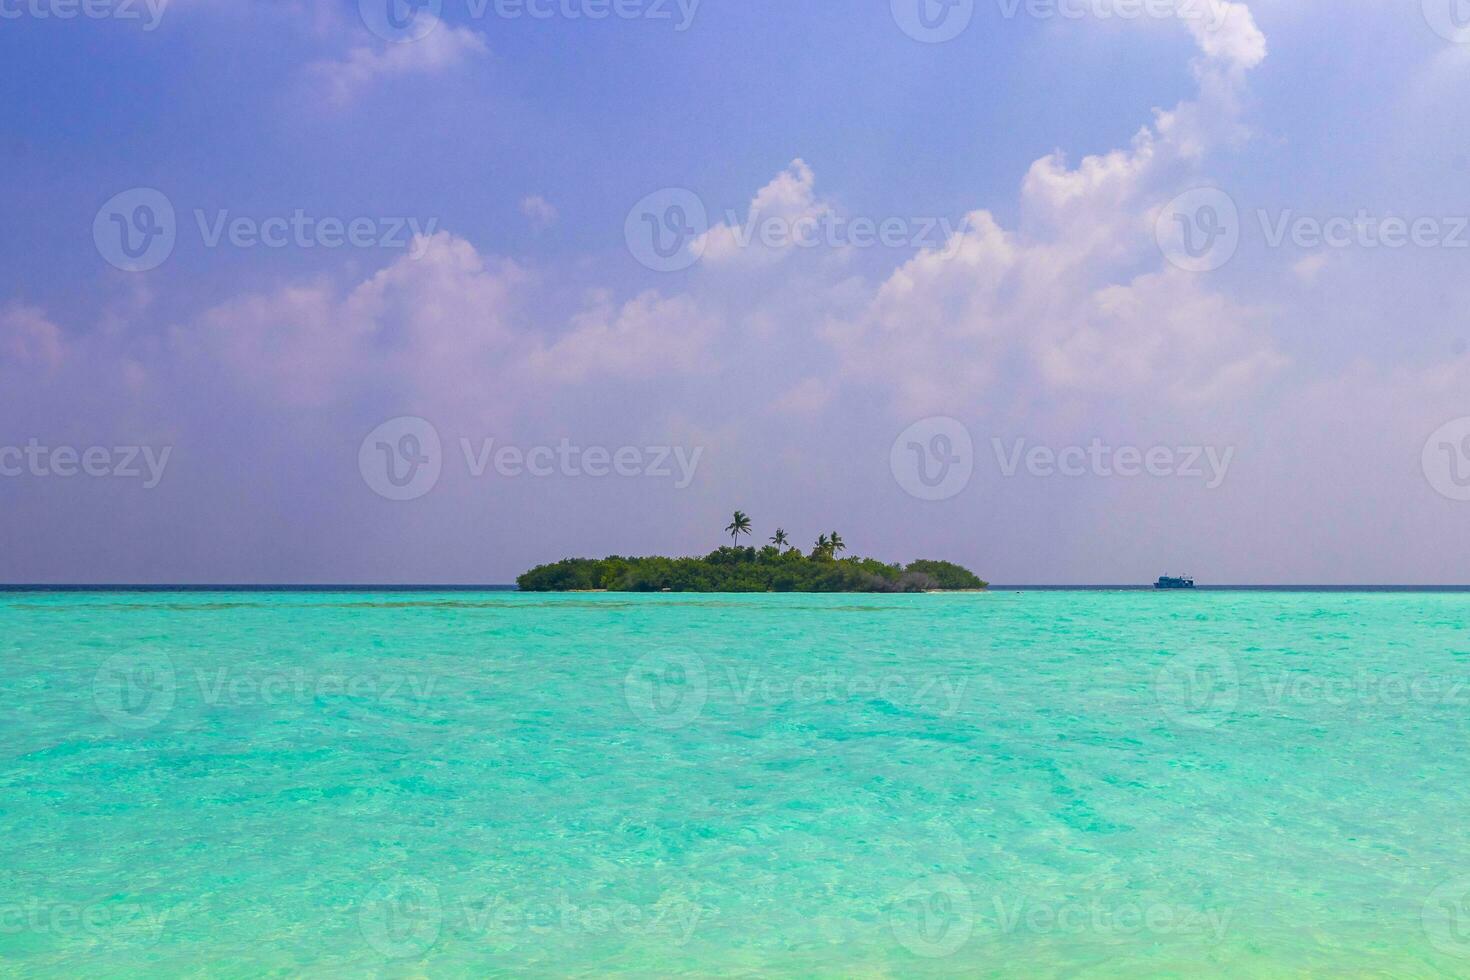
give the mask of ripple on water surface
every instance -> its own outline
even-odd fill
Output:
[[[1315,974],[1446,976],[1469,974],[1470,764],[1462,751],[1470,712],[1470,594],[1033,592],[926,596],[679,596],[362,593],[0,594],[0,700],[3,705],[0,965],[33,975],[285,974],[723,975],[1268,976]]]

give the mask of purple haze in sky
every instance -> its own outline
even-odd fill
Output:
[[[828,4],[638,0],[108,3],[0,0],[0,51],[13,96],[0,103],[0,503],[0,582],[493,583],[564,555],[703,552],[721,543],[731,510],[749,512],[759,542],[783,526],[800,545],[836,528],[857,555],[958,560],[994,582],[1120,583],[1191,571],[1203,582],[1466,582],[1470,536],[1470,104],[1470,33],[1451,0],[1374,7],[1313,0],[1201,0]]]

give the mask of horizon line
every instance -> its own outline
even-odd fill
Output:
[[[0,583],[0,592],[80,592],[261,591],[294,592],[444,591],[520,591],[515,583],[132,583],[59,583]],[[1398,583],[1222,583],[1196,586],[1192,591],[1470,591],[1470,583],[1440,583],[1420,584]],[[1156,590],[1153,583],[1105,583],[1015,584],[991,583],[985,591],[1154,591],[1187,592],[1192,590]]]

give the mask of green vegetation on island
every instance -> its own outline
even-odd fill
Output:
[[[765,547],[739,546],[739,536],[752,534],[750,518],[738,510],[725,530],[735,542],[701,557],[634,557],[612,556],[602,559],[568,559],[534,568],[516,579],[520,590],[532,592],[579,591],[650,592],[841,592],[902,593],[986,589],[987,583],[961,566],[946,561],[916,560],[905,566],[866,558],[836,556],[847,547],[838,533],[822,534],[809,554],[790,546],[786,531],[778,528]]]

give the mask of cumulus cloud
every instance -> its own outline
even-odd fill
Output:
[[[822,378],[809,377],[802,380],[779,395],[774,404],[774,408],[778,413],[799,416],[811,416],[819,414],[830,404],[833,394],[830,384]]]
[[[646,292],[619,304],[602,292],[563,326],[528,327],[526,269],[480,255],[469,242],[444,233],[428,240],[423,259],[396,262],[343,294],[328,283],[306,283],[221,304],[188,330],[220,360],[235,365],[245,385],[267,389],[287,403],[314,404],[367,377],[442,399],[488,371],[511,371],[548,385],[578,385],[709,370],[727,324],[760,324],[763,337],[802,333],[836,351],[825,376],[809,376],[770,395],[777,412],[814,416],[849,382],[874,386],[901,410],[968,407],[983,401],[996,381],[1097,398],[1141,389],[1182,403],[1224,397],[1270,375],[1286,363],[1269,338],[1269,315],[1211,290],[1209,280],[1168,267],[1152,241],[1153,216],[1180,181],[1193,175],[1206,151],[1239,136],[1238,92],[1245,72],[1265,58],[1265,41],[1245,5],[1221,1],[1211,22],[1185,20],[1199,48],[1197,97],[1155,114],[1124,149],[1086,156],[1073,167],[1060,151],[1037,160],[1022,179],[1018,226],[1007,231],[988,210],[974,211],[942,245],[921,249],[867,290],[831,263],[790,267],[768,303],[744,291],[720,292],[721,270],[770,270],[794,247],[764,242],[760,229],[773,222],[788,230],[840,217],[837,206],[819,195],[815,171],[799,157],[755,192],[743,218],[733,215],[713,224],[698,244],[707,278],[684,294]],[[348,96],[377,75],[444,67],[484,47],[478,36],[441,27],[422,41],[377,52],[363,49],[333,67]],[[557,219],[555,206],[535,194],[522,200],[521,211],[539,228]],[[792,297],[830,304],[814,316],[793,312]]]
[[[1193,275],[1175,268],[1095,291],[1062,328],[1037,336],[1033,349],[1042,377],[1057,388],[1108,393],[1155,391],[1174,402],[1208,401],[1237,393],[1285,366],[1287,360],[1266,339],[1264,312],[1240,307],[1223,295],[1199,289]]]
[[[1295,263],[1292,268],[1298,279],[1307,284],[1314,283],[1329,263],[1329,257],[1325,254],[1320,253],[1306,256]]]
[[[787,226],[842,217],[805,160],[797,159],[754,192],[744,216],[716,218],[698,267],[651,290],[599,290],[565,306],[566,270],[490,255],[465,238],[441,231],[369,273],[302,279],[228,299],[180,320],[166,338],[128,329],[129,310],[103,328],[62,330],[40,308],[0,307],[0,405],[36,433],[76,418],[78,427],[125,432],[129,440],[175,445],[194,524],[159,506],[159,528],[194,527],[204,576],[287,578],[272,562],[295,542],[254,544],[285,515],[295,518],[306,569],[323,554],[376,555],[387,578],[451,574],[482,578],[546,558],[547,533],[494,535],[493,529],[547,514],[546,485],[444,486],[416,506],[382,511],[355,471],[356,440],[385,418],[412,413],[435,420],[451,454],[458,434],[509,436],[528,412],[537,438],[638,438],[708,447],[699,485],[650,507],[646,488],[587,483],[553,488],[573,548],[609,513],[648,518],[679,549],[720,510],[753,499],[786,517],[809,505],[824,521],[882,506],[864,551],[926,546],[923,536],[1007,580],[1081,579],[1116,568],[1119,547],[1143,551],[1143,575],[1188,554],[1162,553],[1157,527],[1198,531],[1201,552],[1214,554],[1221,525],[1238,538],[1236,568],[1212,567],[1216,578],[1252,578],[1251,552],[1280,556],[1282,578],[1327,580],[1353,557],[1335,553],[1343,521],[1353,522],[1383,578],[1455,577],[1451,547],[1440,564],[1393,564],[1387,553],[1406,535],[1443,535],[1430,507],[1397,507],[1392,522],[1379,519],[1388,502],[1440,503],[1418,469],[1425,438],[1447,420],[1469,413],[1470,360],[1385,370],[1364,363],[1335,376],[1289,384],[1280,307],[1234,293],[1227,276],[1193,274],[1169,265],[1154,242],[1155,215],[1180,190],[1198,183],[1213,152],[1246,133],[1241,105],[1247,73],[1265,57],[1266,44],[1244,4],[1221,3],[1221,21],[1208,33],[1194,25],[1196,94],[1154,115],[1119,149],[1077,158],[1048,153],[1020,175],[1016,205],[973,210],[943,244],[901,253],[818,248],[809,262],[752,234],[765,219]],[[978,452],[987,453],[986,431],[1066,438],[1121,432],[1134,442],[1174,436],[1241,448],[1229,483],[1208,497],[1154,484],[1046,484],[1044,493],[1073,497],[1027,505],[1020,483],[986,485],[986,507],[946,512],[891,506],[887,453],[893,436],[917,414],[946,413],[974,423]],[[441,27],[419,43],[357,52],[317,70],[339,104],[385,76],[445,69],[483,51],[483,43]],[[1058,538],[994,540],[997,525],[1032,528],[1063,523],[1070,566],[1024,563]],[[533,226],[556,221],[555,206],[535,195],[520,202]],[[490,559],[464,547],[469,514],[496,552]],[[262,564],[221,571],[220,552],[263,555]],[[150,563],[113,566],[149,570],[178,551],[169,537]],[[1323,272],[1318,258],[1294,268],[1304,283]]]
[[[1244,72],[1265,57],[1265,42],[1246,7],[1224,2],[1216,29],[1188,21],[1200,49],[1200,95],[1168,111],[1158,111],[1127,148],[1085,157],[1073,168],[1060,151],[1035,161],[1022,180],[1019,228],[1005,231],[988,211],[976,211],[945,248],[924,250],[894,271],[862,314],[826,329],[849,375],[890,388],[895,404],[908,411],[969,408],[984,400],[1002,367],[1013,387],[1025,380],[1065,394],[1146,391],[1183,401],[1222,396],[1259,380],[1286,363],[1269,338],[1264,317],[1211,290],[1208,280],[1168,267],[1153,237],[1154,216],[1209,148],[1238,136],[1236,93]],[[1139,264],[1151,264],[1156,271],[1124,276]]]
[[[42,310],[34,307],[16,304],[0,309],[0,358],[6,365],[26,368],[53,369],[61,364],[63,356],[63,336],[60,328],[46,318]]]
[[[709,348],[717,323],[689,297],[663,297],[648,291],[618,306],[604,293],[597,294],[560,329],[532,315],[533,276],[517,262],[483,255],[465,239],[441,232],[415,240],[413,252],[345,290],[327,281],[304,282],[222,303],[174,332],[177,348],[184,356],[224,368],[230,383],[266,403],[307,407],[341,404],[371,393],[391,393],[397,402],[454,416],[489,406],[505,411],[518,402],[535,403],[558,386],[695,373],[710,367]]]
[[[702,256],[704,262],[715,266],[739,262],[762,263],[790,253],[800,235],[810,235],[818,223],[834,213],[832,206],[815,196],[815,174],[805,161],[798,158],[757,192],[751,201],[743,222],[732,214],[723,222],[714,224],[693,244],[693,252]],[[772,233],[768,238],[763,229],[770,229]]]
[[[1244,71],[1258,66],[1267,56],[1267,41],[1246,4],[1229,0],[1211,0],[1203,4],[1190,4],[1179,8],[1181,12],[1204,9],[1204,16],[1188,16],[1183,18],[1205,58],[1233,70]]]
[[[538,231],[546,229],[555,223],[559,218],[558,210],[541,195],[531,195],[526,197],[521,201],[520,208],[523,215],[528,218],[533,228]]]
[[[437,22],[424,37],[409,43],[382,43],[375,47],[357,46],[339,59],[317,61],[308,67],[308,75],[323,92],[325,101],[336,108],[353,102],[361,92],[383,79],[417,75],[431,75],[453,69],[473,58],[486,54],[488,49],[481,35],[467,28],[453,28]]]
[[[604,298],[594,307],[574,316],[571,330],[554,343],[531,351],[525,365],[539,377],[566,383],[577,383],[605,378],[632,379],[652,377],[672,373],[696,373],[710,369],[709,347],[717,328],[716,319],[702,312],[689,296],[664,298],[651,290],[616,308]]]

